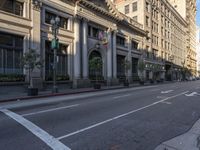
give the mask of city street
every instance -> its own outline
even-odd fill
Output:
[[[50,149],[59,150],[141,150],[154,150],[157,146],[163,142],[187,132],[200,117],[200,81],[190,81],[186,82],[179,82],[164,84],[154,84],[150,86],[143,86],[125,89],[111,90],[54,97],[7,103],[0,106],[0,150],[46,150]]]

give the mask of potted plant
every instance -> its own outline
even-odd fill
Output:
[[[154,83],[156,81],[158,83],[161,81],[157,78],[156,74],[159,70],[159,65],[157,64],[153,64],[152,67],[153,76],[151,80],[149,81],[152,83]]]
[[[21,64],[27,71],[28,69],[29,81],[28,92],[28,96],[33,96],[38,95],[38,88],[34,88],[31,82],[31,75],[34,69],[38,68],[39,70],[42,66],[42,61],[38,58],[41,56],[37,53],[36,52],[36,51],[32,49],[29,50],[29,51],[24,54],[22,58],[22,62]]]
[[[95,74],[95,82],[93,86],[94,86],[94,89],[101,89],[101,85],[98,81],[98,72],[101,70],[102,66],[102,61],[100,57],[93,57],[93,58],[89,60],[89,66],[91,70],[94,70]]]
[[[129,86],[128,72],[130,70],[131,64],[129,60],[125,59],[123,64],[125,69],[125,75],[124,86]]]
[[[141,86],[142,85],[144,85],[145,78],[144,77],[145,64],[143,60],[142,59],[138,61],[138,74]]]

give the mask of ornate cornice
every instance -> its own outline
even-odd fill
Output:
[[[108,11],[103,8],[100,7],[94,4],[94,3],[87,0],[79,0],[78,2],[77,0],[76,6],[79,5],[81,7],[86,7],[96,11],[97,12],[98,12],[114,20],[119,23],[126,25],[131,28],[140,32],[141,32],[141,33],[146,35],[145,31],[143,30],[142,25],[137,22],[136,22],[131,18],[126,16],[121,13],[116,9],[114,4],[109,0],[104,0],[104,1],[106,4],[109,10]],[[75,13],[76,15],[76,12]]]
[[[88,8],[92,9],[101,13],[104,15],[109,17],[117,21],[121,21],[123,19],[121,17],[117,16],[111,12],[107,11],[104,9],[100,7],[99,7],[93,3],[86,0],[82,0],[78,1],[79,4]]]
[[[40,0],[32,0],[33,9],[39,11],[41,10],[42,5],[42,1]]]

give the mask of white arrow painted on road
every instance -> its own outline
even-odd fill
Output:
[[[169,90],[167,91],[161,91],[162,94],[166,94],[171,92],[175,90]]]
[[[200,96],[200,94],[197,93],[197,92],[193,92],[189,94],[186,94],[184,95],[189,97],[197,95]]]

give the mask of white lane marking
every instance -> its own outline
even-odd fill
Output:
[[[120,115],[106,120],[93,125],[87,127],[76,131],[68,134],[66,135],[61,136],[56,139],[61,140],[68,137],[81,133],[88,130],[96,127],[107,123],[112,121],[126,116],[142,110],[148,108],[157,104],[173,98],[180,96],[189,92],[187,91],[184,92],[170,97],[168,97],[164,99],[153,103],[140,108]]]
[[[113,99],[117,99],[125,97],[131,96],[131,94],[128,94],[124,95],[113,97]]]
[[[171,105],[169,104],[171,104],[173,103],[165,101],[163,102],[160,103]]]
[[[27,116],[39,114],[43,113],[47,113],[48,112],[60,110],[70,108],[79,106],[81,104],[76,104],[72,105],[66,106],[54,108],[45,110],[34,112],[21,115],[23,116]]]
[[[197,93],[197,92],[193,92],[189,94],[185,94],[185,96],[191,97],[197,95],[199,96],[200,94]]]
[[[166,98],[166,96],[157,96],[158,99],[162,99]]]
[[[8,116],[16,121],[27,129],[49,146],[54,150],[72,150],[69,148],[58,140],[52,136],[48,134],[48,133],[37,126],[28,120],[21,116],[7,109],[3,109],[1,110],[0,111],[2,112]]]
[[[166,91],[161,91],[162,94],[166,94],[174,91],[175,90],[170,90]]]

